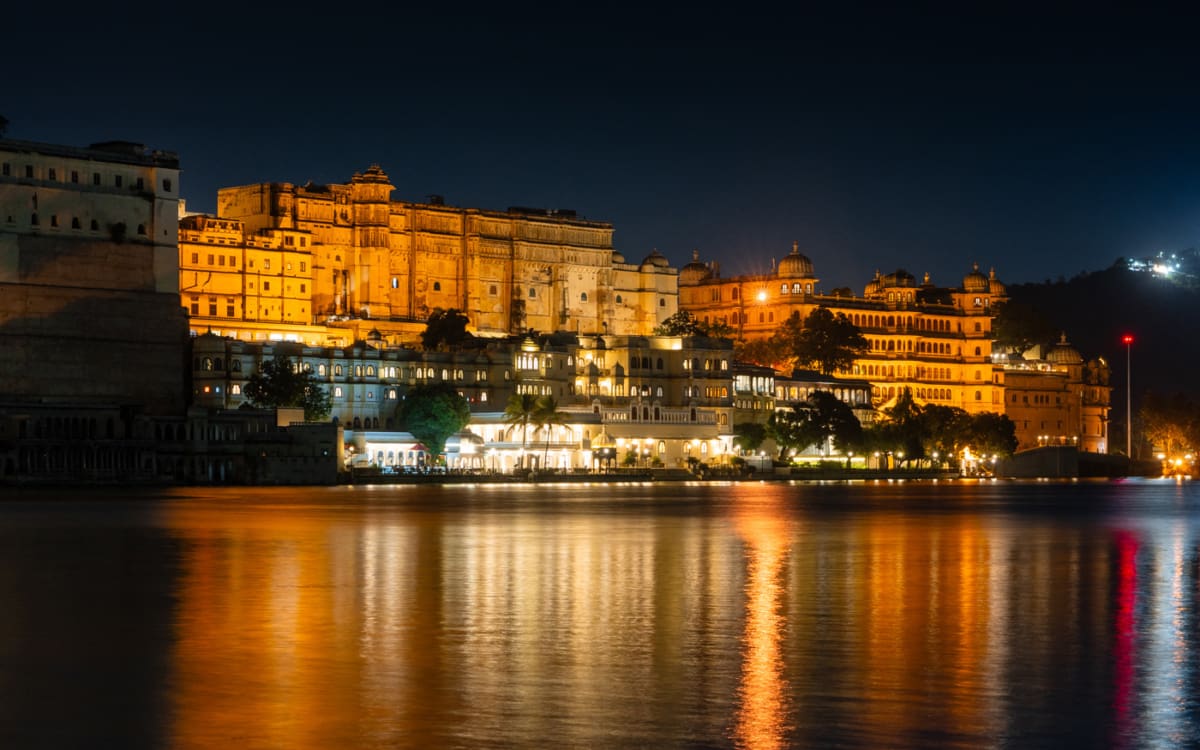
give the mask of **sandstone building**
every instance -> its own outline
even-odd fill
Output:
[[[392,200],[390,178],[376,165],[343,184],[298,186],[287,183],[265,183],[219,190],[217,216],[192,215],[181,218],[179,244],[180,300],[189,313],[194,334],[210,330],[248,340],[293,340],[315,345],[348,344],[374,330],[393,341],[415,339],[433,310],[455,308],[467,314],[473,331],[480,335],[562,330],[583,334],[645,335],[677,310],[677,271],[656,251],[632,264],[613,248],[613,227],[610,223],[581,219],[574,211],[519,208],[497,211],[452,207],[433,195],[426,204]]]
[[[970,413],[991,412],[1008,414],[1016,425],[1020,450],[1048,444],[1069,444],[1094,452],[1106,452],[1109,392],[1106,366],[1101,359],[1085,366],[1082,356],[1063,342],[1038,361],[993,351],[992,323],[1000,305],[1007,300],[1006,288],[993,271],[985,275],[975,265],[956,286],[936,286],[927,275],[920,281],[903,269],[887,274],[876,273],[858,296],[845,287],[827,293],[820,290],[812,262],[795,245],[771,273],[722,278],[717,263],[702,263],[697,253],[679,272],[679,305],[702,321],[727,323],[741,341],[768,337],[795,311],[803,318],[820,305],[845,316],[859,328],[869,343],[869,351],[837,377],[870,382],[873,406],[883,409],[907,388],[918,402],[960,407]]]

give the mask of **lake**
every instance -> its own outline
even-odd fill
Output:
[[[0,489],[0,746],[7,748],[683,748],[1180,747],[1200,738],[1200,488],[1189,480],[1064,482],[648,483],[601,485],[349,486],[309,488]]]

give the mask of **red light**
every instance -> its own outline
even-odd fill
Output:
[[[1122,339],[1123,343],[1127,345],[1131,344],[1134,340],[1133,336],[1129,334],[1125,334]]]

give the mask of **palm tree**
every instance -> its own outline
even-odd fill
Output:
[[[551,428],[555,425],[560,425],[566,422],[567,417],[566,413],[559,410],[557,402],[554,397],[548,395],[538,398],[535,406],[534,421],[540,427],[546,428],[547,432],[542,466],[545,467],[547,462]]]
[[[538,408],[538,399],[534,394],[520,393],[513,393],[507,403],[503,415],[503,420],[506,424],[522,426],[522,462],[524,458],[524,453],[527,441],[527,428],[532,423],[536,423]]]

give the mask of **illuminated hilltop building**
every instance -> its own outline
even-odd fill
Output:
[[[956,287],[935,286],[927,275],[920,281],[903,269],[887,274],[877,273],[857,297],[846,287],[827,294],[820,291],[812,262],[795,245],[771,273],[721,278],[718,264],[701,262],[698,253],[679,272],[679,305],[705,323],[718,322],[729,324],[740,341],[769,337],[794,311],[805,317],[820,305],[847,316],[862,331],[870,350],[837,377],[869,381],[875,408],[887,407],[907,387],[918,402],[957,407],[972,413],[988,412],[1007,413],[1016,424],[1020,450],[1047,444],[1072,444],[1096,452],[1105,452],[1109,395],[1106,364],[1099,360],[1085,365],[1082,356],[1063,342],[1042,360],[1023,360],[993,351],[993,318],[1008,294],[993,270],[985,275],[975,265]]]
[[[193,334],[212,330],[246,340],[293,340],[311,344],[348,344],[374,330],[393,341],[414,339],[435,308],[464,311],[477,335],[500,335],[530,330],[563,330],[583,334],[645,335],[677,310],[677,273],[660,253],[652,252],[639,264],[628,263],[612,246],[613,225],[579,218],[574,211],[519,208],[497,211],[452,207],[434,195],[425,204],[391,200],[393,185],[377,165],[344,184],[298,186],[286,183],[265,183],[219,190],[217,216],[187,215],[179,223],[180,301],[189,310]]]

